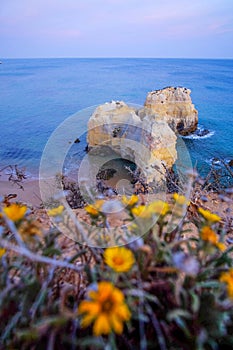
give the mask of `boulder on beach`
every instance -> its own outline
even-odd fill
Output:
[[[146,98],[145,105],[144,103],[145,109],[143,113],[151,114],[155,115],[157,119],[160,119],[166,121],[174,132],[183,135],[187,135],[193,132],[197,129],[198,119],[198,113],[193,104],[190,95],[192,90],[182,87],[168,87],[163,89],[149,92]]]

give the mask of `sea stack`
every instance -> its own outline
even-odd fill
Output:
[[[177,158],[176,145],[176,141],[177,137],[165,121],[161,120],[156,120],[153,115],[144,115],[141,118],[139,111],[129,106],[122,101],[114,101],[104,104],[96,108],[89,120],[88,125],[88,130],[87,139],[89,150],[99,150],[97,154],[101,154],[103,147],[109,148],[119,155],[120,157],[134,162],[141,171],[145,178],[146,182],[160,185],[164,184],[165,178],[166,168],[171,168]]]
[[[149,114],[154,114],[157,120],[162,120],[166,121],[173,131],[181,135],[187,135],[193,132],[197,129],[198,119],[198,113],[193,104],[190,96],[191,90],[184,87],[166,87],[166,88],[149,92],[146,98],[145,105],[144,103],[145,109],[144,113]]]

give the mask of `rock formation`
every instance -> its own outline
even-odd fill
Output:
[[[163,89],[149,92],[146,98],[145,105],[145,111],[141,112],[155,115],[158,120],[163,120],[167,122],[174,132],[183,135],[187,135],[197,129],[198,117],[198,113],[193,104],[190,96],[191,90],[186,88],[180,87],[168,87]]]
[[[144,174],[147,183],[160,183],[165,181],[165,167],[170,168],[174,163],[176,159],[176,136],[165,121],[156,119],[153,115],[145,112],[138,111],[134,108],[127,105],[123,102],[113,102],[98,106],[88,121],[88,132],[87,139],[89,148],[100,146],[107,146],[122,157],[134,162]]]
[[[98,146],[106,146],[124,158],[134,162],[143,173],[147,182],[152,183],[164,181],[165,177],[166,168],[171,168],[177,158],[176,147],[176,137],[175,133],[186,135],[197,130],[198,114],[193,104],[190,96],[191,90],[181,87],[168,87],[163,89],[150,92],[148,94],[143,108],[138,110],[129,106],[123,102],[117,102],[113,101],[97,107],[88,122],[88,134],[87,136],[88,148],[98,150]]]

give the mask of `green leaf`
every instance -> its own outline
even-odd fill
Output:
[[[53,316],[41,319],[34,325],[34,327],[40,329],[41,326],[46,327],[54,326],[57,327],[65,325],[67,322],[67,318],[63,316],[59,316],[59,315],[57,316]]]
[[[201,282],[197,282],[196,286],[204,288],[216,288],[216,289],[220,287],[220,282],[218,281],[203,281]]]
[[[169,322],[176,321],[176,319],[182,317],[187,319],[191,319],[192,317],[192,315],[187,311],[183,309],[177,309],[170,311],[167,315],[167,319]]]
[[[191,306],[192,310],[194,313],[198,312],[198,311],[200,307],[200,300],[198,295],[196,294],[194,293],[196,292],[190,292],[191,300],[192,298],[191,302]]]
[[[227,264],[230,268],[233,264],[233,260],[232,257],[228,255],[229,252],[233,250],[233,247],[229,249],[226,252],[222,253],[222,254],[215,262],[215,266],[217,267]]]
[[[31,341],[38,339],[39,335],[39,332],[37,330],[33,329],[27,329],[25,330],[21,330],[16,332],[16,336],[18,340]]]
[[[79,339],[77,345],[79,345],[80,348],[84,348],[89,347],[87,348],[94,347],[94,349],[101,348],[103,348],[104,344],[103,340],[102,338],[94,337],[87,337],[84,339]]]
[[[43,252],[43,255],[46,256],[51,256],[49,257],[53,256],[58,255],[60,256],[61,255],[61,251],[56,248],[52,247],[47,247],[49,248],[45,248]]]
[[[21,316],[21,311],[20,311],[16,313],[11,319],[7,325],[0,339],[0,345],[1,343],[2,342],[3,342],[10,336],[12,329],[16,327],[18,323]]]
[[[144,323],[148,323],[149,321],[149,317],[146,315],[142,313],[137,312],[139,313],[137,313],[135,312],[132,318],[139,321]]]
[[[158,298],[154,295],[144,292],[144,297],[149,301],[154,303],[158,305],[162,305],[161,304]]]
[[[191,333],[189,331],[186,323],[182,318],[178,317],[173,321],[180,327],[178,328],[182,329],[186,336],[190,338],[191,337]]]
[[[88,279],[89,283],[92,283],[97,282],[97,272],[94,266],[92,269],[87,263],[84,268],[84,272],[85,272],[87,276],[87,281]]]

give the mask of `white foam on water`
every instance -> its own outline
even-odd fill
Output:
[[[209,158],[205,160],[206,163],[212,166],[219,167],[224,167],[224,163],[228,165],[231,160],[230,158],[220,159],[213,157],[211,158]]]
[[[185,139],[189,139],[198,140],[205,139],[211,137],[215,134],[215,131],[211,130],[213,131],[208,130],[208,133],[204,135],[199,135],[197,134],[205,130],[206,130],[203,126],[199,125],[197,129],[194,133],[191,134],[186,136],[181,136]]]

